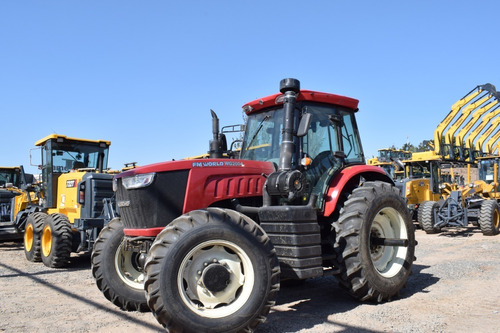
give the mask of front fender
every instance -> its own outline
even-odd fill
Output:
[[[378,180],[387,182],[394,185],[394,181],[392,179],[385,171],[385,170],[379,167],[370,165],[357,165],[355,166],[351,166],[344,169],[333,178],[328,189],[325,200],[324,216],[330,216],[335,210],[340,197],[349,183],[349,190],[351,190],[359,185],[361,178],[368,181]]]

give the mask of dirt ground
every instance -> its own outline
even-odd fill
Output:
[[[437,235],[427,235],[421,230],[416,230],[416,237],[419,243],[416,250],[417,260],[414,264],[413,273],[399,299],[383,304],[362,304],[352,299],[341,290],[332,276],[309,280],[298,286],[283,286],[280,292],[277,304],[268,317],[266,322],[258,327],[257,332],[475,332],[500,332],[500,236],[487,237],[482,235],[478,229],[471,228],[459,230],[453,229]],[[21,242],[0,242],[0,332],[142,332],[163,332],[151,313],[123,312],[106,300],[97,288],[90,272],[90,257],[86,255],[73,255],[70,267],[65,269],[50,269],[39,263],[32,263],[25,260]]]

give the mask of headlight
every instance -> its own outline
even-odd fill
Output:
[[[128,177],[123,177],[122,179],[122,183],[124,187],[128,190],[131,189],[135,189],[149,186],[152,183],[154,179],[155,173],[148,173],[146,174],[139,174],[134,176]]]

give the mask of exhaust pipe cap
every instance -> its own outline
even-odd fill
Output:
[[[296,79],[291,78],[287,78],[280,81],[280,92],[283,93],[287,92],[288,91],[292,91],[298,94],[300,91],[300,81]]]

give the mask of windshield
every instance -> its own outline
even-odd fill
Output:
[[[9,183],[13,184],[13,186],[18,187],[19,187],[19,170],[17,169],[0,169],[0,187],[4,187]]]
[[[52,143],[52,147],[50,148],[46,145],[47,153],[47,166],[51,165],[53,173],[63,173],[78,169],[85,168],[99,169],[99,164],[102,163],[102,168],[103,170],[107,168],[108,148],[101,147],[97,144],[87,143],[76,143],[67,142],[63,143]]]
[[[492,183],[494,180],[494,166],[496,161],[498,164],[498,159],[497,161],[493,159],[489,159],[487,160],[480,160],[479,165],[479,179],[484,181],[487,183]]]
[[[249,116],[247,122],[243,146],[242,147],[241,158],[243,159],[265,161],[273,162],[278,164],[280,155],[280,146],[282,138],[283,116],[283,108],[273,110]]]
[[[413,179],[426,178],[430,178],[431,176],[430,164],[427,162],[413,162],[409,164],[407,168],[408,178]]]

